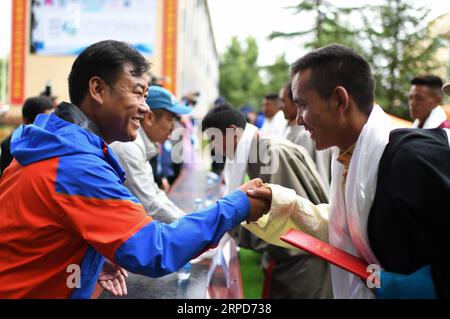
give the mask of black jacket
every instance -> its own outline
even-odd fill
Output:
[[[368,223],[368,235],[371,247],[385,271],[406,274],[410,274],[426,265],[431,265],[434,284],[439,297],[450,298],[450,148],[446,133],[441,129],[399,129],[391,133],[389,142],[380,161],[375,198],[370,213]]]

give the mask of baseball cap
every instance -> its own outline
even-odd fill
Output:
[[[149,106],[151,110],[163,109],[175,114],[183,115],[191,113],[192,109],[188,107],[182,105],[177,102],[175,96],[171,92],[164,88],[159,86],[150,86],[148,90],[148,94],[146,102]]]
[[[443,92],[450,96],[450,83],[447,83],[443,85],[442,90]]]

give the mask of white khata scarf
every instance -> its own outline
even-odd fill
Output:
[[[447,116],[445,112],[441,106],[436,106],[430,113],[426,120],[425,121],[423,127],[423,129],[430,129],[439,127],[447,118]],[[412,123],[412,128],[418,128],[419,126],[419,119],[417,119]]]
[[[228,194],[232,192],[237,188],[242,185],[245,177],[249,155],[251,145],[256,133],[258,132],[258,128],[251,124],[247,123],[236,148],[234,155],[232,159],[227,158],[224,169],[224,178],[226,186],[224,195]]]
[[[330,194],[331,211],[329,225],[329,242],[333,245],[363,259],[370,264],[379,264],[370,246],[367,231],[367,222],[376,191],[377,178],[379,163],[389,139],[389,134],[393,127],[391,118],[383,112],[380,106],[375,105],[356,143],[349,167],[346,181],[345,194],[342,193],[342,189],[344,166],[333,158],[332,171],[332,180]],[[338,267],[331,266],[333,292],[336,299],[349,298],[365,299],[374,297],[363,281],[358,277]]]

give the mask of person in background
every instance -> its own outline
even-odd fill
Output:
[[[291,85],[291,81],[282,87],[279,93],[280,103],[280,107],[283,112],[287,122],[284,137],[294,143],[305,148],[315,163],[318,171],[328,191],[329,191],[329,186],[331,182],[331,164],[333,148],[329,148],[322,150],[316,150],[314,143],[309,133],[305,130],[304,126],[297,125],[297,117],[298,109],[293,100]]]
[[[213,149],[220,154],[224,154],[228,158],[225,164],[224,177],[226,188],[225,193],[230,193],[236,186],[242,184],[246,179],[260,178],[267,183],[275,183],[294,189],[296,193],[308,199],[317,204],[328,203],[328,195],[312,160],[305,149],[284,139],[270,136],[261,136],[256,127],[246,122],[242,113],[226,104],[211,110],[203,119],[202,127],[210,142]],[[245,229],[236,229],[239,246],[263,253],[262,266],[265,276],[263,291],[263,297],[276,299],[285,298],[332,298],[331,290],[330,273],[328,264],[324,261],[307,253],[278,247],[268,244],[250,233]],[[314,223],[317,228],[321,227],[321,220],[317,219]]]
[[[124,184],[131,192],[143,205],[148,215],[152,216],[156,220],[166,223],[170,223],[182,217],[185,213],[172,202],[167,196],[165,192],[160,189],[155,181],[154,172],[150,164],[149,160],[157,155],[158,151],[157,147],[155,143],[162,145],[169,137],[175,127],[175,119],[177,115],[188,114],[193,110],[183,105],[177,104],[175,98],[171,92],[164,88],[157,86],[150,86],[146,102],[150,107],[150,112],[146,113],[142,122],[142,127],[138,129],[138,134],[136,140],[132,142],[114,142],[110,146],[118,156],[120,164],[124,168],[127,178]]]
[[[269,94],[264,97],[263,102],[263,110],[265,117],[264,123],[261,128],[261,133],[265,135],[282,137],[286,126],[286,121],[284,118],[283,112],[280,110],[279,99],[278,94]]]
[[[53,94],[53,90],[52,81],[48,80],[50,81],[47,81],[44,91],[41,92],[40,95],[41,96],[49,98],[53,103],[55,108],[57,107],[57,96]]]
[[[24,125],[28,125],[33,123],[37,115],[42,113],[47,114],[53,112],[55,108],[53,101],[47,97],[43,96],[27,98],[22,108],[22,121]],[[10,146],[12,135],[11,133],[1,144],[0,167],[0,177],[12,161],[13,157],[10,152]]]
[[[256,112],[254,111],[252,106],[248,104],[245,104],[240,110],[240,111],[244,116],[245,117],[247,122],[253,125],[255,125],[257,116]]]
[[[446,114],[440,104],[442,103],[442,93],[441,89],[443,85],[442,79],[440,77],[432,75],[425,75],[421,76],[417,76],[411,80],[411,88],[408,95],[409,107],[411,117],[414,121],[412,125],[413,128],[425,128],[448,127],[449,125]]]

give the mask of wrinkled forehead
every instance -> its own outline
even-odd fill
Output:
[[[140,73],[135,71],[135,67],[130,63],[126,63],[128,64],[125,64],[122,70],[118,75],[117,80],[116,82],[120,81],[124,81],[130,83],[136,84],[137,83],[141,85],[147,89],[148,87],[148,77],[149,76],[144,73]]]

